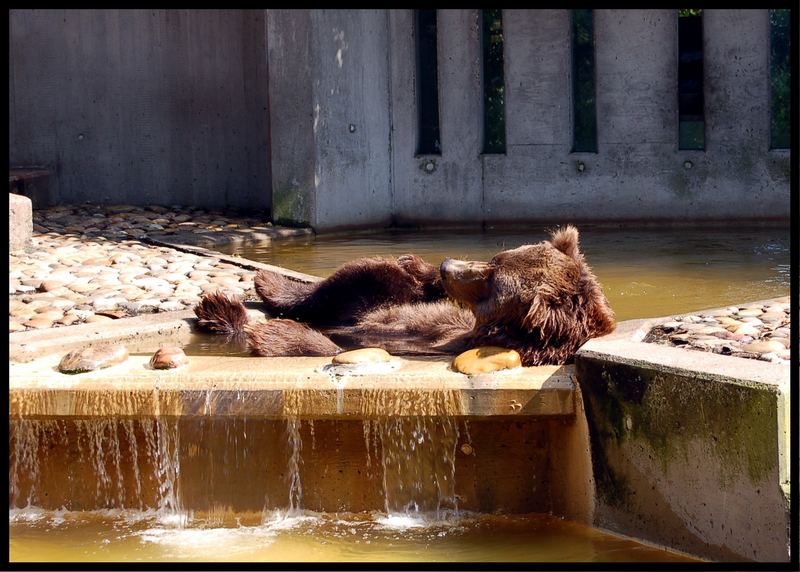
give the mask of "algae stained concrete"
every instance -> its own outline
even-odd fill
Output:
[[[591,439],[593,471],[596,484],[595,525],[718,561],[788,561],[789,509],[784,487],[788,486],[788,366],[632,341],[653,324],[645,321],[630,322],[613,335],[588,342],[578,353],[575,368],[586,404],[586,413]]]

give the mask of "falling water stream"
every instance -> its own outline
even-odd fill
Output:
[[[689,558],[546,514],[489,514],[460,509],[456,492],[456,444],[469,441],[469,421],[450,415],[375,417],[362,421],[360,431],[368,481],[378,482],[384,510],[318,512],[304,507],[303,480],[310,477],[304,459],[323,453],[320,437],[330,444],[332,438],[319,434],[319,421],[291,417],[266,424],[241,419],[219,426],[217,420],[203,420],[207,425],[187,428],[192,437],[226,434],[220,458],[202,457],[210,442],[185,443],[184,429],[175,418],[99,419],[20,419],[10,423],[10,552],[12,561],[477,561],[681,561]],[[183,500],[198,483],[186,482],[193,454],[200,457],[207,495],[221,499],[219,484],[212,477],[213,470],[252,471],[245,478],[252,488],[265,487],[264,474],[284,472],[281,485],[256,495],[266,500],[261,510],[240,510],[230,505],[208,505],[205,510],[188,509]],[[283,440],[284,452],[248,465],[246,454],[260,456],[252,447],[271,432]],[[44,495],[61,494],[54,509]],[[268,500],[283,487],[283,499]],[[385,395],[377,408],[391,406]]]

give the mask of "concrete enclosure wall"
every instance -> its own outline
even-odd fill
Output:
[[[505,154],[484,154],[481,10],[437,10],[437,51],[441,155],[418,155],[415,28],[413,10],[297,10],[11,10],[10,24],[9,93],[11,164],[49,166],[54,199],[63,203],[82,201],[272,207],[274,221],[313,227],[318,230],[410,224],[673,219],[785,218],[789,215],[789,150],[769,150],[769,10],[703,10],[705,151],[678,150],[678,10],[594,10],[594,33],[598,153],[572,153],[572,50],[570,10],[503,10],[506,141]]]
[[[276,222],[309,224],[315,227],[388,224],[391,210],[391,179],[388,63],[389,45],[386,10],[270,10],[268,41],[270,74],[270,101],[274,144],[272,148],[273,182],[273,217]]]
[[[270,188],[265,15],[263,10],[11,10],[9,30],[9,158],[12,165],[39,165],[51,168],[50,186],[53,202],[70,203],[89,201],[100,203],[166,204],[268,208],[271,202]]]
[[[438,80],[442,155],[417,155],[417,108],[414,15],[412,10],[387,10],[389,43],[380,43],[354,23],[368,17],[354,11],[312,11],[307,23],[315,43],[310,50],[276,53],[288,71],[311,65],[307,88],[313,107],[302,112],[316,119],[321,111],[343,123],[313,140],[314,155],[306,151],[296,156],[311,159],[299,166],[296,159],[276,183],[293,180],[292,200],[308,203],[321,200],[340,205],[338,210],[317,209],[313,224],[319,231],[345,226],[368,226],[387,219],[400,224],[481,223],[584,220],[778,218],[789,217],[789,150],[769,150],[769,33],[768,10],[704,10],[705,151],[678,150],[677,10],[594,10],[598,153],[572,153],[571,27],[569,10],[503,10],[507,152],[503,154],[482,154],[483,124],[481,21],[480,10],[439,10],[437,21]],[[383,120],[387,104],[391,123],[390,155],[385,154],[385,139],[355,144],[344,128],[344,117],[360,105]],[[345,22],[351,22],[347,42],[365,73],[347,78],[370,85],[329,85],[339,72],[331,61],[331,49],[318,49]],[[390,195],[368,193],[372,184],[366,174],[367,166],[374,172],[391,174]],[[294,78],[271,77],[271,94],[287,98]],[[386,26],[378,13],[370,12],[370,33],[383,34]],[[298,124],[288,122],[282,134],[273,120],[273,140],[295,134]],[[271,27],[270,44],[276,46],[291,28]],[[388,102],[383,101],[386,91],[376,84],[389,81]],[[291,102],[306,102],[309,97],[298,92]],[[325,177],[341,180],[338,184],[320,184]],[[353,208],[370,197],[369,209]],[[279,101],[272,97],[274,115]]]

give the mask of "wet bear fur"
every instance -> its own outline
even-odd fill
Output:
[[[362,315],[377,307],[436,301],[446,298],[438,268],[410,253],[394,260],[377,257],[362,258],[345,264],[326,279],[316,283],[299,282],[277,273],[262,270],[257,273],[254,280],[255,289],[270,315],[297,320],[313,326],[338,326],[355,324]]]
[[[262,271],[256,278],[256,288],[271,315],[284,317],[251,324],[243,323],[243,304],[216,292],[205,296],[195,309],[200,327],[221,333],[245,336],[254,355],[272,356],[334,355],[342,351],[362,347],[380,347],[396,355],[418,355],[455,354],[479,346],[498,346],[519,351],[524,366],[567,363],[586,340],[612,332],[615,326],[615,318],[602,289],[580,251],[578,230],[571,225],[552,233],[550,240],[499,253],[488,262],[445,260],[438,269],[412,256],[395,261],[371,257],[347,263],[328,278],[315,284],[300,283],[276,274]]]

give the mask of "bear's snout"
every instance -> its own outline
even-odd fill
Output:
[[[450,259],[445,259],[440,266],[440,272],[445,290],[451,297],[460,302],[473,306],[481,299],[488,295],[489,291],[488,280],[493,268],[486,262],[465,261]]]

